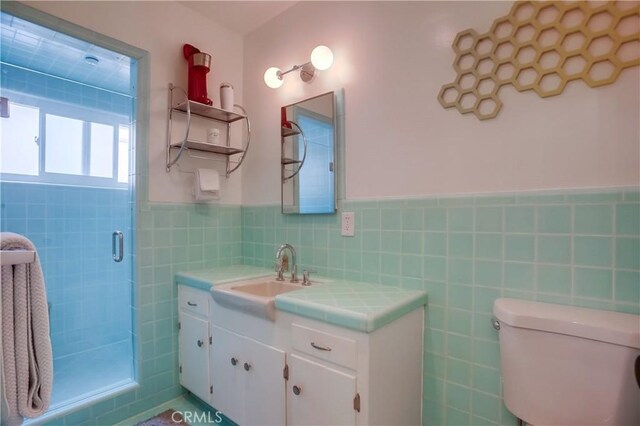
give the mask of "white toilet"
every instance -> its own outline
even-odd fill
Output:
[[[559,305],[511,299],[497,299],[494,303],[494,314],[499,324],[499,338],[504,400],[507,407],[515,416],[532,425],[540,426],[545,425],[640,425],[640,316]]]

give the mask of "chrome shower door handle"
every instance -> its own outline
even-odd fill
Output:
[[[114,231],[112,235],[112,257],[115,262],[120,262],[123,260],[124,242],[124,237],[122,231]],[[116,248],[116,239],[118,243],[118,251]]]

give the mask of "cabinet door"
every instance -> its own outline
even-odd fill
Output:
[[[243,353],[244,337],[212,325],[211,365],[213,390],[212,399],[212,405],[236,423],[243,424],[244,400],[245,400],[244,389],[246,376],[243,367],[244,362]]]
[[[347,374],[341,372],[298,356],[294,354],[288,358],[289,370],[289,380],[287,384],[287,425],[355,425],[356,419],[356,412],[353,405],[356,392],[356,380],[355,376]]]
[[[181,369],[180,376],[180,384],[189,390],[204,401],[210,401],[210,390],[209,357],[209,324],[207,320],[200,319],[186,312],[180,312],[179,352]]]
[[[250,339],[245,338],[243,369],[246,373],[245,392],[245,400],[246,404],[244,425],[269,425],[280,426],[285,424],[286,407],[285,402],[285,383],[283,372],[285,365],[285,352]],[[245,371],[244,362],[248,364],[249,370]]]

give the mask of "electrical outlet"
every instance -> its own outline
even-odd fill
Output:
[[[349,236],[353,237],[355,230],[355,218],[353,212],[344,212],[342,213],[341,236]]]

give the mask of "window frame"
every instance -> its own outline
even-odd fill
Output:
[[[129,147],[131,147],[131,122],[128,116],[98,109],[70,104],[65,102],[43,97],[31,95],[11,90],[3,90],[4,96],[9,98],[10,102],[39,109],[39,130],[40,136],[38,140],[39,150],[39,174],[35,176],[0,172],[3,181],[12,182],[36,183],[91,187],[113,188],[124,189],[128,188],[131,172],[126,182],[118,182],[118,166],[119,136],[120,126],[129,127]],[[82,121],[82,175],[76,175],[50,172],[46,172],[46,114]],[[91,146],[91,123],[102,124],[113,128],[112,155],[112,178],[88,176],[90,166]],[[129,156],[129,170],[131,170],[131,157]]]

